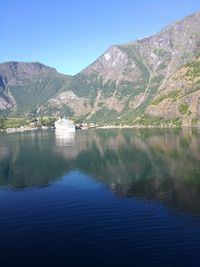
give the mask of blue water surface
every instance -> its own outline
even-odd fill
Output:
[[[175,132],[170,130],[114,130],[110,131],[97,130],[77,132],[74,136],[64,136],[51,132],[44,132],[4,135],[0,135],[0,266],[4,267],[11,266],[88,266],[106,267],[115,266],[123,267],[178,266],[200,266],[200,168],[199,164],[200,156],[200,134],[191,130]]]

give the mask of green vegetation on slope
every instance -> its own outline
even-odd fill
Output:
[[[180,108],[178,108],[180,113],[182,114],[186,114],[188,110],[188,106],[189,107],[187,103],[183,103],[178,107]]]
[[[152,102],[151,104],[154,105],[156,105],[163,101],[165,99],[170,98],[174,100],[174,101],[177,100],[180,93],[180,90],[176,89],[176,90],[171,91],[166,95],[162,95],[153,101]]]
[[[121,50],[126,52],[129,58],[133,60],[139,68],[140,69],[143,76],[143,82],[147,84],[149,80],[150,74],[148,69],[145,63],[144,64],[144,60],[140,54],[139,50],[137,49],[136,45],[132,44],[131,45],[127,44],[128,45],[120,45],[119,47]]]
[[[23,126],[36,127],[40,127],[44,126],[48,127],[52,127],[57,118],[55,117],[49,116],[31,117],[22,117],[24,118],[18,117],[11,117],[1,116],[0,119],[0,129],[15,128],[19,128]]]
[[[49,73],[49,74],[30,80],[27,81],[21,85],[10,86],[10,90],[15,99],[17,103],[17,109],[15,113],[16,115],[29,114],[30,112],[33,114],[37,114],[38,110],[39,107],[46,102],[47,99],[49,99],[55,95],[62,87],[65,83],[65,79],[55,73]]]
[[[197,60],[195,60],[191,62],[186,65],[186,66],[188,69],[187,74],[186,72],[186,77],[191,79],[192,80],[196,78],[200,78],[200,61]],[[198,59],[200,60],[200,58]]]
[[[182,123],[180,119],[179,118],[167,119],[163,117],[154,116],[146,115],[148,114],[143,114],[140,118],[135,121],[135,123],[140,125],[147,126],[169,126],[180,127]]]

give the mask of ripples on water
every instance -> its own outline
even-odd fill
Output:
[[[54,131],[4,135],[0,136],[0,266],[101,266],[139,267],[148,266],[200,266],[200,137],[200,133],[197,129],[177,130],[144,130],[109,130],[79,131],[72,135],[64,135]]]

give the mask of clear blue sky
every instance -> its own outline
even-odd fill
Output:
[[[165,1],[157,0],[56,0],[3,0],[0,7],[1,11],[0,21],[0,62],[15,60],[16,61],[38,61],[56,68],[60,72],[68,74],[75,74],[92,62],[107,49],[110,45],[123,43],[153,34],[172,21],[179,19],[196,11],[200,10],[200,0],[169,0]]]

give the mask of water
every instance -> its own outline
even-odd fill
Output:
[[[163,130],[155,129],[131,130],[104,130],[80,131],[70,135],[65,135],[51,131],[35,132],[0,135],[0,266],[71,266],[119,267],[182,266],[200,266],[200,130],[195,129],[177,130]]]

